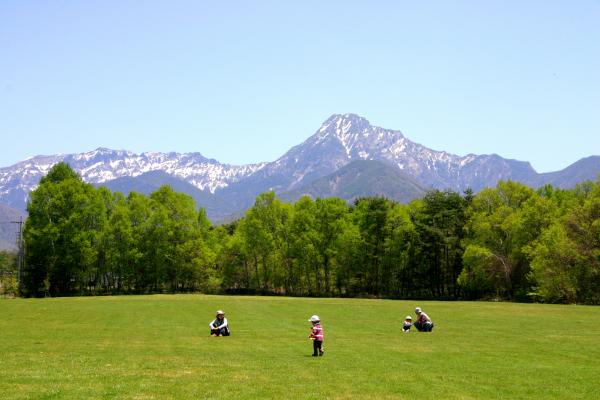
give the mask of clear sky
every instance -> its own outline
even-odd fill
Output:
[[[97,147],[143,151],[197,152],[225,163],[240,164],[273,160],[314,133],[325,119],[335,113],[356,113],[385,128],[401,130],[409,139],[437,150],[445,150],[459,155],[493,153],[530,162],[540,172],[561,169],[582,157],[600,154],[600,0],[554,1],[391,1],[121,1],[5,1],[0,1],[0,166],[7,166],[32,155],[90,151]]]

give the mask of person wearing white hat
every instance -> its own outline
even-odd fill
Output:
[[[230,334],[227,318],[225,318],[225,313],[221,310],[216,311],[216,317],[209,325],[211,332],[211,336],[229,336]]]
[[[431,332],[434,326],[434,325],[431,319],[427,314],[422,311],[420,307],[415,308],[415,312],[417,316],[417,320],[413,324],[418,331],[423,332]]]
[[[309,337],[313,342],[313,357],[320,356],[324,356],[324,347],[323,349],[324,334],[323,329],[320,323],[320,319],[318,315],[313,315],[308,321],[312,323],[311,333],[310,333]]]
[[[406,316],[404,321],[403,324],[403,329],[402,329],[404,333],[409,333],[412,325],[412,318],[409,314],[408,316]]]

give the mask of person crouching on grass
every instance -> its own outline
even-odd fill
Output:
[[[211,336],[228,336],[230,335],[227,318],[225,318],[225,314],[222,310],[218,310],[215,318],[209,325],[211,332]]]
[[[319,356],[323,356],[324,352],[323,345],[324,338],[324,334],[323,329],[320,323],[320,319],[318,315],[313,315],[308,321],[312,323],[311,333],[309,336],[310,339],[313,340],[313,352],[312,356],[314,357]]]
[[[413,324],[418,331],[423,332],[431,332],[434,326],[434,325],[430,317],[420,309],[418,306],[415,310],[416,316],[417,314],[417,319],[414,324]]]

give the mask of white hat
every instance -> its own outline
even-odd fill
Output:
[[[415,309],[415,313],[420,314],[422,311],[420,307],[416,307]]]
[[[219,310],[215,313],[218,315],[224,315],[225,314],[224,311],[220,310]]]
[[[317,315],[313,315],[313,317],[312,315],[308,321],[311,322],[319,322],[320,320],[319,316]]]
[[[405,319],[408,320],[412,320],[412,318],[409,314],[408,317],[407,315]]]

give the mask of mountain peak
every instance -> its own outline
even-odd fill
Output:
[[[368,132],[372,127],[370,123],[367,119],[356,114],[347,113],[349,114],[335,114],[328,118],[322,125],[318,132],[324,136],[331,134],[336,137],[342,142],[345,143],[349,134],[353,133],[355,134],[359,132]]]
[[[389,130],[374,126],[365,118],[356,114],[348,113],[346,114],[334,114],[325,121],[317,132],[315,136],[317,144],[332,139],[343,146],[347,159],[373,159],[372,155],[379,152],[385,148],[389,149],[394,146],[401,146],[404,142],[404,137],[400,131]]]
[[[319,132],[324,132],[330,127],[341,128],[346,131],[353,127],[358,127],[365,128],[371,126],[370,122],[365,118],[353,113],[348,113],[344,114],[334,114],[327,119],[321,126]]]

